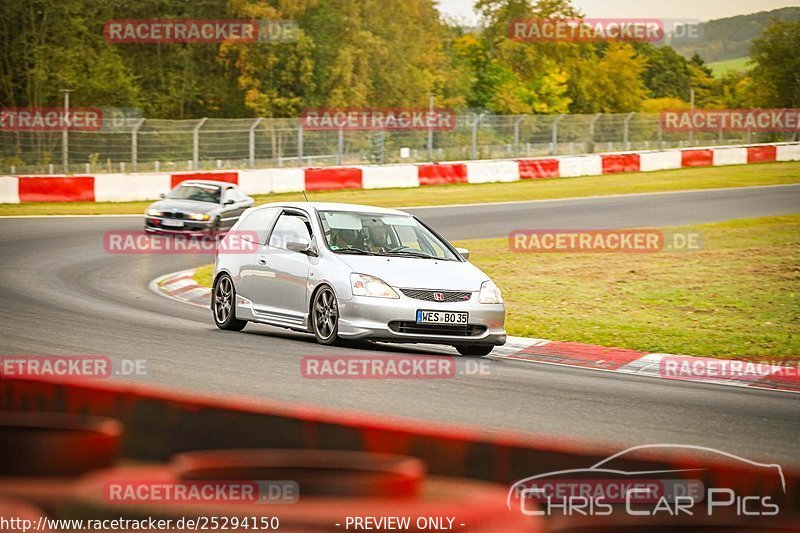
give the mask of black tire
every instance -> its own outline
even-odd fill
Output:
[[[493,349],[495,345],[457,345],[453,347],[462,355],[465,356],[471,356],[475,357],[488,355]]]
[[[338,306],[334,292],[329,286],[324,286],[315,293],[314,298],[311,304],[311,327],[318,343],[325,345],[332,345],[338,342],[338,323],[339,315]]]
[[[215,323],[219,329],[233,331],[240,331],[247,325],[247,321],[237,319],[235,315],[235,310],[236,294],[234,285],[232,280],[228,274],[223,274],[215,281],[212,293],[212,313]]]

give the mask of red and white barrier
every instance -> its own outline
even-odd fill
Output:
[[[682,159],[681,164],[682,167],[711,166],[713,165],[713,158],[714,150],[709,148],[710,149],[693,149],[681,150],[681,155]]]
[[[677,169],[682,167],[682,156],[680,150],[671,150],[669,151],[650,151],[640,153],[640,171],[644,172],[651,171]]]
[[[518,181],[520,178],[518,161],[510,160],[491,160],[489,161],[475,161],[466,163],[467,179],[468,183],[482,183],[499,182]]]
[[[713,165],[716,166],[746,164],[748,163],[748,151],[746,147],[733,147],[729,148],[713,149]]]
[[[555,158],[542,158],[540,159],[523,159],[517,160],[519,171],[519,179],[535,179],[560,177],[560,161]]]
[[[637,153],[620,153],[618,154],[602,154],[602,170],[603,174],[626,172],[633,172],[640,171],[640,155]]]
[[[168,193],[172,188],[172,180],[170,174],[151,174],[100,174],[94,177],[95,201],[100,202],[115,202],[145,200],[157,198],[159,194]],[[124,183],[124,187],[119,186]]]
[[[435,163],[431,164],[423,164],[417,165],[419,185],[438,185],[456,183],[467,183],[467,177],[466,164],[460,163]]]
[[[790,144],[776,145],[776,161],[795,161],[800,160],[800,143],[794,143]]]
[[[529,179],[560,178],[630,172],[643,172],[691,167],[749,164],[777,161],[800,161],[800,142],[743,146],[734,146],[561,156],[542,158],[369,166],[306,168],[284,168],[145,174],[103,174],[95,176],[39,176],[0,177],[0,203],[38,202],[103,201],[119,202],[155,199],[181,182],[192,179],[203,179],[238,183],[247,194],[259,194],[346,189],[371,189],[465,183],[508,182]]]
[[[19,177],[0,177],[0,203],[20,203],[18,189],[19,181]]]
[[[405,164],[403,165],[371,166],[363,166],[359,167],[362,171],[363,188],[367,189],[382,188],[396,188],[419,187],[419,179],[417,167],[412,164]],[[300,189],[303,187],[301,182]]]
[[[575,177],[595,175],[599,175],[603,174],[602,155],[594,154],[589,155],[575,156],[565,156],[559,158],[559,177]]]

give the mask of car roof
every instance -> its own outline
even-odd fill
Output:
[[[200,180],[192,179],[181,182],[177,186],[188,185],[194,185],[192,184],[201,185],[211,185],[221,187],[234,187],[237,185],[232,183],[223,181],[207,180]]]
[[[386,215],[390,214],[397,215],[408,215],[408,213],[399,210],[379,207],[356,204],[327,202],[277,202],[260,205],[256,209],[275,207],[288,207],[306,210],[310,208],[317,211],[342,211],[375,214]]]

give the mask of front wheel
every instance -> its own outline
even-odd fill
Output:
[[[457,345],[453,347],[462,355],[465,356],[485,356],[489,354],[493,349],[495,345]]]
[[[246,326],[247,321],[240,320],[235,317],[235,307],[236,297],[235,288],[232,280],[228,274],[223,274],[217,279],[212,292],[212,309],[215,323],[220,330],[240,331]]]
[[[330,287],[325,286],[316,293],[312,305],[311,314],[312,328],[317,341],[321,344],[326,345],[331,345],[337,342],[338,336],[338,325],[339,313],[335,295]]]

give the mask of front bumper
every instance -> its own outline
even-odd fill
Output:
[[[145,215],[145,231],[153,233],[166,234],[193,235],[204,235],[210,233],[212,228],[212,221],[198,221],[182,219],[183,227],[172,227],[164,226],[163,221],[166,220],[162,217],[155,217]]]
[[[444,303],[421,300],[408,297],[398,292],[401,298],[395,299],[355,296],[348,300],[339,300],[339,336],[351,339],[366,339],[379,341],[463,345],[475,344],[500,346],[506,343],[506,333],[504,329],[505,309],[504,304],[482,304],[477,302],[478,292],[473,293],[469,301]],[[468,324],[464,326],[416,325],[416,311],[425,310],[452,312],[456,311],[469,313]]]

